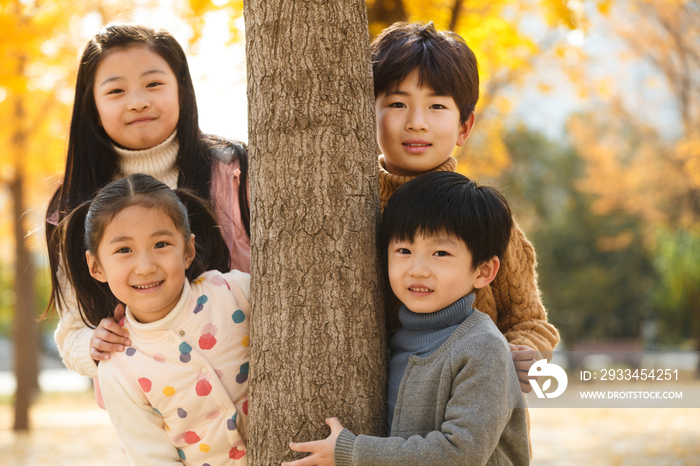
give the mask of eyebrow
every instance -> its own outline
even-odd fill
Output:
[[[118,76],[111,76],[105,79],[99,86],[100,87],[101,87],[111,82],[119,80],[124,79],[124,77],[120,75],[116,75]],[[139,77],[143,77],[154,74],[168,74],[164,71],[159,69],[151,69],[153,70],[148,70],[144,72]]]
[[[164,236],[175,237],[174,233],[166,229],[162,229],[164,230],[159,230],[151,234],[151,238],[160,236]],[[112,244],[124,241],[132,240],[133,238],[129,236],[125,235],[120,235],[112,238],[108,244]]]
[[[395,91],[390,91],[386,93],[386,96],[391,96],[395,95],[402,96],[409,96],[408,92],[397,90],[393,90]],[[449,97],[448,95],[444,94],[439,94],[434,91],[433,91],[427,95],[430,97]]]

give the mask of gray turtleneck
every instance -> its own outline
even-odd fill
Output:
[[[403,327],[396,331],[389,340],[391,355],[389,363],[389,374],[387,398],[388,410],[388,426],[390,431],[399,388],[402,378],[408,365],[409,357],[413,355],[423,357],[427,356],[440,347],[466,318],[472,313],[476,294],[470,293],[445,308],[433,313],[415,313],[409,310],[405,305],[401,306],[398,316]]]

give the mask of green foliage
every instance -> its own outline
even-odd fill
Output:
[[[656,235],[656,246],[655,264],[659,274],[659,281],[654,291],[654,301],[656,305],[656,310],[654,314],[658,324],[658,338],[660,343],[665,344],[691,338],[698,335],[700,328],[700,241],[700,231],[659,229]]]
[[[3,261],[0,265],[0,337],[8,337],[12,334],[13,318],[15,310],[15,304],[16,298],[14,288],[15,284],[14,275],[14,265]],[[35,314],[38,319],[48,303],[50,291],[50,282],[48,269],[42,265],[38,265],[34,288],[35,292],[34,298],[36,306],[36,310]],[[42,333],[50,333],[55,329],[56,319],[48,319],[41,322],[41,329]]]
[[[549,319],[559,330],[566,345],[582,340],[594,340],[640,338],[641,324],[651,313],[651,295],[655,275],[652,263],[644,247],[640,224],[631,216],[621,213],[598,216],[591,211],[592,197],[577,190],[575,185],[584,172],[584,162],[572,148],[549,141],[541,135],[532,132],[516,131],[508,135],[506,142],[514,163],[500,179],[505,193],[512,203],[516,219],[532,241],[538,256],[539,283]]]

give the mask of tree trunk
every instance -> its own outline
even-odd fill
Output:
[[[375,244],[379,211],[378,178],[373,110],[374,106],[365,0],[314,2],[287,0],[250,0],[245,2],[251,189],[251,266],[252,302],[249,454],[252,465],[270,465],[293,459],[287,443],[325,438],[329,432],[323,419],[334,415],[355,433],[386,434],[385,405],[386,361],[381,273]]]
[[[13,202],[15,249],[15,287],[16,297],[13,338],[14,342],[14,368],[17,384],[15,398],[15,412],[14,431],[25,431],[29,429],[29,409],[38,384],[39,334],[34,296],[34,283],[35,269],[28,245],[27,230],[23,227],[24,205],[24,184],[22,162],[27,153],[26,133],[23,129],[23,123],[26,118],[22,101],[18,99],[15,103],[15,116],[18,127],[13,137],[11,150],[15,152],[15,178],[10,185]]]

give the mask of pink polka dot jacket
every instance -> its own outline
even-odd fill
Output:
[[[122,325],[129,331],[132,344],[124,353],[113,353],[110,360],[100,363],[98,373],[103,396],[108,413],[131,461],[137,465],[226,465],[245,466],[247,462],[245,442],[248,410],[249,324],[249,274],[234,270],[226,274],[211,270],[185,286],[178,304],[164,319],[146,324],[138,323],[128,309]]]

